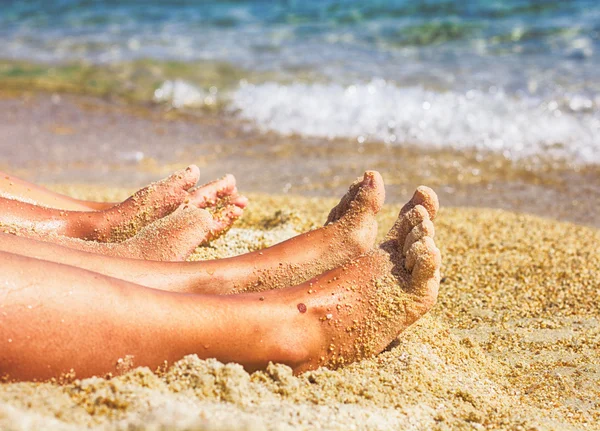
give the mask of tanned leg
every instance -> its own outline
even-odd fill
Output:
[[[234,205],[228,205],[218,210],[213,214],[206,210],[190,205],[183,205],[169,215],[146,226],[133,237],[120,243],[103,243],[66,237],[54,234],[39,234],[30,231],[26,232],[26,237],[5,233],[0,234],[0,250],[38,258],[44,258],[50,261],[94,269],[102,273],[111,272],[107,265],[121,265],[125,268],[137,259],[142,264],[144,260],[173,262],[183,261],[193,252],[198,245],[208,242],[226,232],[242,213],[242,209]],[[118,258],[112,261],[107,257]],[[85,262],[95,263],[86,265]]]
[[[73,211],[92,211],[107,210],[119,203],[87,201],[74,198],[54,192],[44,187],[31,183],[19,178],[0,171],[0,197],[15,200],[49,208]],[[247,203],[247,198],[238,195],[234,176],[229,174],[222,178],[190,190],[190,202],[201,208],[211,207],[220,199],[230,197],[235,204],[243,209]]]
[[[419,238],[403,252],[408,237],[391,236],[377,249],[354,261],[299,286],[278,290],[229,296],[182,294],[150,289],[76,268],[7,253],[0,252],[0,367],[0,373],[14,380],[48,379],[73,370],[79,378],[119,371],[119,361],[125,359],[133,365],[154,368],[193,353],[202,358],[216,358],[224,362],[239,362],[249,370],[264,368],[270,361],[288,364],[298,373],[325,365],[334,367],[377,354],[401,332],[430,309],[435,302],[439,285],[440,255],[427,228],[402,214],[400,218],[401,232],[415,232],[414,238]],[[424,220],[429,218],[425,209]]]
[[[54,208],[75,211],[103,210],[112,207],[115,203],[109,203],[86,201],[77,199],[57,193],[38,185],[26,181],[19,178],[0,171],[0,197],[25,202],[50,208]]]
[[[47,208],[9,199],[0,199],[1,210],[0,215],[0,223],[4,226],[14,226],[31,230],[40,233],[53,233],[58,235],[89,240],[97,240],[105,242],[118,242],[132,236],[140,229],[150,223],[171,213],[189,198],[187,191],[198,181],[199,171],[196,166],[191,166],[141,190],[125,201],[107,210],[99,211],[65,211]]]
[[[11,235],[0,235],[0,250],[79,267],[146,286],[166,290],[185,292],[223,294],[279,288],[297,284],[325,271],[336,267],[348,260],[357,257],[372,248],[377,230],[375,216],[382,206],[384,199],[383,181],[377,172],[366,172],[364,176],[354,183],[340,202],[331,212],[327,221],[327,226],[299,236],[264,250],[232,258],[201,262],[152,262],[128,259],[112,258],[90,253],[86,253]],[[148,249],[148,253],[161,253],[162,246],[153,240],[144,245],[143,241],[152,237],[138,235],[138,245],[132,248],[122,247],[133,240],[118,244],[95,244],[79,241],[86,251],[106,253],[97,248],[117,249],[116,256],[129,257],[140,257],[139,249]],[[200,235],[195,231],[191,231],[192,238],[196,238]],[[170,244],[175,245],[180,242],[170,239]],[[154,235],[159,241],[166,236]],[[75,241],[68,239],[67,247]],[[164,258],[158,259],[153,260],[177,260]],[[146,252],[143,257],[150,258]],[[186,247],[179,247],[186,252]]]
[[[0,198],[0,225],[26,229],[38,234],[48,233],[75,238],[105,242],[120,242],[132,237],[143,227],[169,214],[182,204],[192,201],[201,203],[200,207],[207,207],[227,194],[232,203],[242,209],[247,203],[245,198],[238,195],[234,178],[230,176],[196,189],[191,194],[187,191],[198,181],[199,171],[196,166],[191,166],[186,169],[178,172],[167,178],[140,190],[127,200],[108,209],[100,211],[66,211],[39,206],[11,199]]]
[[[80,377],[118,373],[120,359],[137,366],[141,365],[156,368],[166,361],[173,362],[188,354],[197,353],[206,358],[217,357],[224,361],[239,361],[255,367],[264,365],[269,360],[285,359],[283,355],[275,355],[276,348],[283,340],[263,341],[257,330],[264,334],[265,322],[285,315],[270,307],[255,307],[253,300],[239,300],[234,296],[188,295],[151,289],[77,268],[0,252],[0,340],[0,375],[11,380],[42,380],[59,376],[72,370]]]

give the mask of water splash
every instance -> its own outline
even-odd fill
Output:
[[[465,93],[432,91],[419,87],[402,88],[383,80],[374,80],[368,83],[346,86],[335,84],[296,84],[284,85],[273,83],[241,86],[232,96],[231,106],[242,118],[253,121],[261,130],[273,130],[285,135],[297,134],[325,138],[355,138],[360,142],[370,139],[397,146],[406,143],[435,147],[470,148],[500,152],[512,159],[541,155],[563,157],[586,163],[600,163],[600,118],[598,109],[600,98],[592,99],[577,94],[565,101],[546,101],[533,97],[513,97],[494,87],[486,92],[471,90]]]

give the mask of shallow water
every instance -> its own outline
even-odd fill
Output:
[[[600,162],[600,59],[597,54],[600,37],[600,3],[593,1],[445,1],[413,2],[400,0],[273,2],[260,1],[194,2],[123,1],[91,2],[67,0],[42,2],[4,2],[0,18],[0,57],[10,60],[0,70],[0,83],[37,79],[50,88],[57,80],[88,92],[106,94],[134,94],[139,99],[194,109],[218,106],[267,130],[322,138],[341,137],[399,145],[409,142],[427,146],[494,150],[514,159],[538,155],[564,158],[581,163]],[[15,61],[43,62],[33,75],[29,67],[15,66]]]

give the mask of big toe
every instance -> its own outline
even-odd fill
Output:
[[[356,200],[359,204],[369,208],[376,215],[382,208],[385,198],[385,191],[383,179],[380,173],[376,171],[366,171],[364,174],[360,189],[356,197]]]
[[[332,209],[328,217],[326,224],[333,223],[350,212],[361,212],[366,210],[376,215],[382,208],[385,198],[385,190],[382,178],[378,171],[366,171],[362,178],[358,178],[350,187],[348,191],[342,198],[340,202],[336,207]]]
[[[177,189],[181,189],[186,191],[192,187],[198,182],[200,175],[200,171],[197,165],[191,165],[186,168],[182,170],[178,171],[174,173],[169,177],[162,181],[162,182],[167,184]]]

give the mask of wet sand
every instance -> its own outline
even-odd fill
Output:
[[[578,166],[559,160],[543,159],[512,161],[500,155],[418,147],[409,145],[390,146],[377,142],[367,142],[359,145],[356,141],[313,139],[259,133],[249,124],[244,123],[227,113],[204,112],[190,113],[169,111],[160,106],[133,105],[113,100],[63,94],[12,92],[0,88],[0,163],[1,169],[36,182],[66,183],[79,182],[100,185],[139,187],[192,163],[201,167],[201,180],[209,180],[228,173],[235,173],[242,191],[327,197],[341,195],[349,183],[366,169],[379,170],[388,186],[387,202],[398,203],[421,183],[434,187],[445,205],[490,207],[530,213],[600,227],[600,166]]]
[[[320,369],[295,378],[287,367],[273,364],[266,371],[247,374],[240,366],[189,356],[157,374],[142,367],[110,379],[96,378],[55,383],[0,384],[0,430],[40,429],[73,430],[88,427],[103,429],[285,430],[290,429],[416,429],[502,429],[539,430],[600,429],[600,331],[598,293],[600,289],[600,231],[594,228],[500,210],[449,207],[445,201],[437,222],[436,240],[443,256],[442,282],[438,303],[431,313],[405,332],[384,354],[335,371]],[[250,194],[251,205],[234,229],[208,247],[199,248],[192,259],[224,257],[270,245],[303,230],[321,225],[336,199]],[[114,199],[125,197],[128,190],[72,185],[55,188],[80,197]],[[400,206],[387,204],[379,217],[382,236],[395,218]]]

